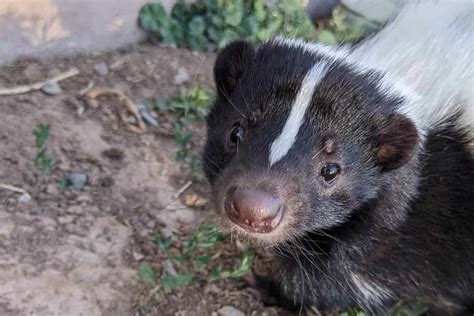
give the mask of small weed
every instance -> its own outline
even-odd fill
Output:
[[[161,251],[168,251],[170,248],[172,244],[172,238],[170,237],[168,237],[161,239],[159,235],[155,232],[153,236],[153,240],[156,245],[157,246],[158,246]]]
[[[138,276],[151,285],[155,287],[155,299],[159,299],[176,289],[187,285],[195,281],[200,280],[235,278],[243,277],[251,271],[251,267],[254,256],[253,252],[244,253],[240,262],[233,270],[225,270],[215,261],[222,256],[217,249],[220,245],[223,239],[222,235],[216,230],[214,226],[207,224],[201,224],[188,241],[178,249],[178,245],[172,249],[172,242],[170,237],[163,238],[156,233],[153,236],[153,240],[166,259],[173,263],[177,268],[176,274],[170,274],[164,267],[161,274],[158,278],[149,264],[143,264],[138,271]]]
[[[43,175],[47,174],[51,171],[53,160],[51,156],[47,152],[47,147],[46,142],[49,136],[50,126],[49,124],[41,124],[38,128],[33,130],[33,135],[35,136],[36,154],[34,161],[35,166],[41,171]]]
[[[156,300],[160,300],[172,291],[197,281],[205,281],[232,278],[241,278],[248,274],[251,270],[255,253],[250,251],[243,253],[239,263],[235,265],[233,269],[229,270],[225,269],[218,262],[222,255],[218,248],[223,240],[222,235],[217,231],[213,225],[207,224],[201,224],[191,237],[182,245],[173,245],[172,241],[170,237],[161,237],[157,232],[153,236],[153,240],[164,256],[164,261],[173,262],[176,269],[176,273],[170,274],[164,267],[161,274],[157,274],[149,263],[143,264],[138,270],[138,276],[150,285],[154,287],[150,292]],[[389,310],[388,315],[393,316],[419,316],[426,313],[426,307],[420,304],[409,304],[401,301]],[[357,308],[352,307],[339,311],[338,316],[367,316],[364,312]]]
[[[190,127],[194,123],[204,121],[211,101],[214,95],[209,91],[198,87],[194,87],[186,94],[176,96],[166,100],[159,100],[146,103],[147,107],[158,110],[169,110],[177,116],[177,120],[175,124],[175,140],[179,147],[176,153],[175,159],[179,162],[186,162],[188,165],[192,174],[197,176],[201,168],[201,161],[199,155],[192,150],[193,133]]]
[[[143,264],[139,269],[138,271],[138,275],[139,277],[147,282],[152,285],[155,286],[157,285],[157,280],[154,273],[152,268],[151,265],[147,264]]]

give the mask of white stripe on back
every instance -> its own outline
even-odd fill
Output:
[[[327,64],[324,62],[320,62],[311,68],[306,75],[298,92],[287,120],[281,133],[271,145],[269,159],[270,166],[277,162],[286,155],[293,145],[296,140],[296,137],[303,122],[304,116],[307,109],[311,103],[314,91],[316,87],[327,72]]]

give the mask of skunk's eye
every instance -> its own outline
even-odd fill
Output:
[[[328,163],[330,164],[326,164],[321,170],[321,175],[325,182],[326,181],[328,183],[332,183],[336,178],[339,174],[341,169],[339,165],[335,163]]]
[[[243,141],[245,136],[245,131],[243,126],[239,123],[235,123],[232,128],[231,131],[229,140],[230,144],[235,145]]]

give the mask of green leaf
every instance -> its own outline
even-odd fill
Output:
[[[222,30],[221,28],[210,26],[207,31],[209,38],[214,42],[218,42],[222,36],[223,31]]]
[[[175,137],[176,143],[180,145],[184,145],[189,144],[191,140],[193,135],[191,131],[183,131],[180,129],[179,128],[176,132]]]
[[[241,22],[244,15],[244,5],[243,0],[232,0],[226,2],[226,5],[223,12],[225,23],[233,27],[237,27]]]
[[[58,184],[58,189],[60,193],[62,193],[66,190],[67,186],[67,182],[66,178],[62,178]]]
[[[253,5],[254,13],[255,16],[258,22],[263,22],[265,19],[267,14],[266,13],[265,4],[265,0],[255,0]]]
[[[168,17],[162,5],[158,3],[151,3],[146,5],[140,10],[139,15],[139,25],[146,30],[154,32],[159,33],[161,37],[164,42],[172,44],[176,44],[177,40],[175,39],[180,38],[179,33],[179,27],[176,21]]]
[[[167,16],[165,11],[161,4],[157,3],[150,3],[143,6],[139,13],[139,24],[142,28],[153,31],[158,32],[163,22],[162,21],[166,20]]]
[[[156,231],[153,235],[153,240],[156,245],[161,249],[159,250],[165,251],[165,252],[169,250],[172,244],[172,238],[171,236],[163,238],[161,238],[159,234]]]
[[[218,267],[216,267],[211,271],[210,276],[214,278],[221,278],[221,275],[222,269],[219,265]]]
[[[197,244],[198,247],[203,248],[213,248],[217,246],[218,244],[214,243],[216,242],[210,241],[208,242],[201,242]]]
[[[176,255],[172,257],[173,260],[181,264],[186,260],[187,256],[184,254],[179,254],[181,255]]]
[[[197,172],[202,169],[202,164],[201,157],[197,155],[193,155],[191,159],[190,165],[189,166],[192,172]]]
[[[222,48],[224,47],[231,42],[238,39],[239,37],[238,33],[237,33],[233,30],[228,28],[224,30],[221,37],[218,41],[217,44],[218,48]]]
[[[188,27],[189,29],[189,33],[195,35],[200,35],[204,33],[206,27],[205,25],[205,21],[204,17],[200,16],[196,16],[192,18],[192,19],[189,23]]]
[[[181,148],[176,152],[175,159],[178,162],[186,160],[186,159],[189,155],[189,149],[185,148]]]
[[[244,254],[239,266],[235,269],[232,271],[223,271],[219,270],[219,277],[222,278],[237,278],[242,277],[249,273],[251,270],[253,259],[255,255],[253,252],[249,252]]]
[[[152,267],[148,264],[143,264],[138,270],[138,277],[146,281],[150,284],[156,286],[157,284],[157,280],[153,271]]]
[[[177,2],[173,7],[171,13],[171,18],[182,25],[187,25],[192,15],[191,8],[187,5],[186,4],[181,2]]]
[[[335,45],[337,42],[337,40],[333,33],[325,30],[326,31],[321,31],[318,35],[318,41],[325,44],[330,45]]]
[[[36,147],[38,148],[42,148],[45,144],[49,136],[50,126],[49,124],[41,124],[38,128],[33,130],[33,134],[36,138]]]
[[[192,272],[186,272],[186,273],[173,276],[166,273],[163,273],[162,277],[161,278],[161,282],[165,293],[168,293],[177,288],[188,284],[191,283],[194,278],[194,273]]]
[[[245,33],[246,37],[251,37],[255,34],[258,33],[260,27],[260,23],[256,17],[254,16],[248,16],[243,19],[242,24],[241,26]]]
[[[193,36],[188,39],[189,45],[189,47],[193,50],[205,51],[206,50],[208,46],[208,42],[207,38],[203,35],[197,35]]]
[[[196,258],[196,262],[201,265],[207,266],[209,264],[210,260],[210,258],[208,254],[205,254],[201,255]]]

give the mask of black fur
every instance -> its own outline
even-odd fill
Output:
[[[398,300],[421,301],[429,305],[431,313],[466,313],[474,307],[474,161],[466,146],[466,135],[450,124],[429,134],[423,145],[412,121],[396,112],[405,99],[383,92],[376,86],[381,75],[374,72],[357,73],[348,66],[299,49],[268,43],[256,49],[240,42],[223,50],[216,63],[215,76],[219,92],[208,118],[208,139],[203,155],[205,173],[213,186],[217,220],[225,229],[233,226],[223,211],[223,203],[227,191],[234,187],[261,188],[278,194],[285,204],[284,220],[270,237],[239,232],[257,244],[273,246],[280,269],[269,283],[276,285],[281,304],[295,308],[313,305],[319,308],[358,306],[370,313],[379,314]],[[292,103],[306,73],[315,64],[323,61],[329,62],[329,70],[317,87],[295,143],[285,157],[269,168],[268,157],[271,144],[281,132],[290,111]],[[328,185],[321,179],[320,170],[327,163],[339,163],[342,171],[335,184]],[[237,121],[246,128],[245,140],[236,148],[228,146],[229,132]],[[355,280],[374,290],[375,295],[366,297]]]

